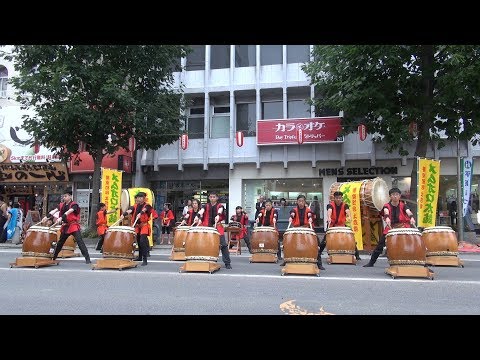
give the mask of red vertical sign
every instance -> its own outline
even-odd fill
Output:
[[[363,141],[366,139],[367,135],[366,126],[364,124],[360,124],[359,126],[358,124],[358,131],[360,140]]]

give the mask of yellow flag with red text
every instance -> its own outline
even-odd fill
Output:
[[[119,220],[120,216],[120,204],[122,188],[122,171],[118,170],[105,168],[101,168],[102,173],[101,180],[101,202],[106,204],[106,210],[112,210],[116,208],[118,209],[115,213],[107,214],[107,222],[108,226],[112,225]]]
[[[339,189],[343,194],[343,200],[345,204],[348,204],[350,210],[351,218],[351,223],[346,225],[350,227],[354,233],[356,243],[358,250],[363,250],[362,229],[361,207],[360,200],[360,192],[363,181],[350,181],[342,184]]]
[[[431,227],[436,225],[436,221],[437,205],[439,193],[440,167],[440,160],[436,160],[417,158],[418,171],[417,182],[417,227]]]

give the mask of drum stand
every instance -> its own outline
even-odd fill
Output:
[[[263,263],[277,263],[278,261],[277,254],[262,252],[263,253],[258,252],[260,253],[253,253],[251,257],[250,258],[250,263],[258,262]]]
[[[433,280],[434,278],[434,274],[431,270],[424,266],[420,265],[393,265],[386,269],[385,268],[385,273],[392,276],[393,280],[397,277],[422,277],[427,278]]]
[[[44,266],[58,265],[60,261],[47,258],[37,257],[20,257],[16,259],[14,263],[10,263],[10,268],[15,267],[32,267],[36,268]]]
[[[207,272],[212,273],[220,269],[221,265],[218,264],[213,262],[207,261],[187,260],[184,265],[179,268],[179,272]]]
[[[427,252],[426,261],[427,265],[440,266],[447,266],[464,267],[464,263],[458,257],[458,255],[447,255],[445,256],[441,255],[437,255],[429,256]]]
[[[126,268],[130,268],[137,267],[138,263],[133,261],[132,259],[118,258],[105,258],[101,259],[98,259],[95,264],[92,265],[92,270],[99,269],[117,269],[121,271],[122,270]]]
[[[351,264],[356,265],[357,260],[356,259],[354,255],[350,254],[337,254],[333,253],[335,254],[327,254],[329,255],[327,261],[328,264]]]
[[[185,261],[186,259],[185,251],[184,247],[182,250],[175,250],[174,246],[172,246],[171,254],[169,258],[170,260],[177,261]]]
[[[281,274],[282,276],[286,274],[297,274],[314,275],[319,276],[320,271],[316,263],[297,263],[293,262],[289,263],[287,262],[283,268],[282,267]]]

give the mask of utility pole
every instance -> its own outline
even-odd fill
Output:
[[[463,241],[464,226],[463,215],[463,203],[462,182],[461,169],[460,146],[460,141],[457,137],[457,195],[457,220],[458,242]]]

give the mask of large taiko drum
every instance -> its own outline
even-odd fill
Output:
[[[44,226],[31,226],[27,231],[23,244],[22,249],[22,256],[35,257],[53,258],[54,249],[58,238],[56,229]]]
[[[371,209],[377,211],[381,211],[385,203],[389,202],[389,191],[388,186],[384,180],[378,177],[373,179],[363,180],[360,190],[360,201],[362,206],[366,206]],[[342,183],[336,182],[331,185],[330,190],[330,201],[335,200],[333,195],[335,191],[341,191],[341,185],[349,183]]]
[[[267,226],[259,226],[252,230],[250,242],[251,244],[251,253],[264,253],[277,254],[278,251],[279,237],[278,231],[273,227]]]
[[[135,250],[136,242],[136,235],[134,227],[128,226],[110,226],[107,230],[104,237],[103,250],[103,254],[102,254],[104,258],[118,258],[133,259]]]
[[[355,255],[355,241],[354,232],[348,227],[332,227],[327,230],[326,235],[327,249],[328,255],[340,254]]]
[[[284,260],[288,263],[317,263],[318,249],[318,239],[314,229],[303,227],[296,227],[294,228],[289,228],[284,232],[283,239]]]
[[[220,242],[220,234],[214,227],[197,226],[196,227],[192,227],[188,230],[185,242],[185,252],[186,260],[190,261],[217,262],[219,256]]]
[[[426,256],[458,256],[458,243],[456,233],[451,227],[444,226],[425,227],[422,233],[422,238],[425,244],[426,250]]]
[[[387,257],[390,265],[420,265],[424,266],[426,262],[426,251],[425,244],[422,238],[420,231],[414,228],[398,228],[389,230],[386,236]]]
[[[173,243],[173,251],[176,252],[184,252],[185,250],[185,244],[188,231],[190,228],[190,226],[177,226],[175,229],[175,233]]]

